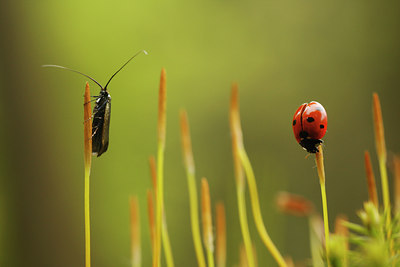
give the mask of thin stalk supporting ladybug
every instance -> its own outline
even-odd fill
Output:
[[[110,78],[104,87],[101,84],[91,77],[81,72],[65,67],[57,65],[44,65],[41,67],[47,67],[58,68],[74,72],[84,76],[88,78],[97,84],[101,89],[99,94],[96,98],[95,106],[93,110],[92,135],[92,151],[93,155],[98,157],[107,151],[109,143],[109,130],[110,124],[111,102],[111,97],[108,91],[107,92],[107,87],[113,78],[134,58],[141,53],[147,54],[146,50],[141,50],[133,56],[114,73]]]
[[[315,101],[302,104],[295,112],[292,122],[293,131],[297,141],[307,152],[316,154],[316,161],[321,190],[322,203],[323,207],[324,226],[325,238],[325,244],[327,263],[330,267],[329,254],[330,256],[329,245],[329,231],[328,216],[326,192],[325,181],[325,173],[323,159],[323,153],[322,148],[323,138],[327,129],[327,114],[323,106],[319,103]]]
[[[329,235],[329,225],[327,203],[326,191],[325,180],[325,173],[323,155],[323,150],[321,145],[320,144],[318,151],[317,153],[316,151],[316,161],[319,179],[320,183],[321,193],[323,212],[325,240],[325,247],[327,262],[328,267],[331,266],[330,262]]]

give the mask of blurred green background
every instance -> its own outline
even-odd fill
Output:
[[[157,95],[161,67],[165,67],[168,75],[167,134],[165,180],[165,206],[176,266],[196,266],[190,227],[187,187],[182,161],[178,117],[180,108],[186,108],[189,115],[198,182],[203,175],[209,179],[213,203],[220,200],[226,204],[228,220],[228,267],[237,264],[241,235],[238,222],[228,120],[228,112],[231,81],[239,82],[242,121],[245,143],[256,174],[265,222],[273,240],[284,255],[290,255],[299,263],[309,256],[307,221],[303,218],[290,217],[277,212],[274,203],[276,192],[284,190],[303,195],[312,200],[321,211],[320,194],[314,160],[295,141],[291,127],[292,116],[299,105],[312,100],[321,102],[328,112],[329,122],[325,141],[328,205],[332,231],[335,216],[343,213],[356,222],[355,212],[367,197],[362,151],[371,150],[377,175],[371,112],[371,93],[377,91],[382,103],[389,157],[400,150],[399,134],[400,2],[396,1],[242,1],[238,0],[168,1],[17,1],[3,0],[0,4],[0,86],[1,90],[0,127],[1,150],[0,157],[0,266],[83,266],[84,249],[83,204],[83,95],[86,78],[66,71],[40,68],[41,64],[58,64],[79,70],[93,77],[104,85],[112,73],[141,48],[150,53],[136,57],[108,86],[113,99],[109,151],[93,161],[91,185],[92,251],[93,267],[129,266],[130,253],[128,200],[130,195],[138,195],[141,207],[143,266],[150,266],[151,256],[146,205],[146,190],[151,186],[148,167],[148,157],[156,152]],[[272,258],[259,239],[249,213],[251,233],[256,246],[260,266],[275,266]],[[92,83],[92,93],[100,89]]]

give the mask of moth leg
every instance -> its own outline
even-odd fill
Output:
[[[98,126],[92,128],[95,129],[92,133],[92,137],[96,134],[99,128]]]
[[[109,100],[106,100],[101,106],[97,107],[96,112],[92,112],[95,114],[104,108],[107,103],[109,103]],[[96,109],[96,106],[95,107]]]

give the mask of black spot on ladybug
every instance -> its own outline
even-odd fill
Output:
[[[312,121],[313,123],[314,119],[313,117],[309,117],[308,116],[307,121],[311,123]]]
[[[296,124],[296,120],[293,120],[293,126],[297,125]]]
[[[301,131],[299,134],[300,138],[304,138],[308,137],[309,133],[308,135],[308,132],[304,131]]]
[[[324,127],[323,123],[322,125],[321,123],[320,128],[323,129]]]

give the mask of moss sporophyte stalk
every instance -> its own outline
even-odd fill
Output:
[[[233,144],[233,152],[235,159],[234,158],[235,164],[240,164],[242,167],[236,166],[236,172],[242,172],[241,168],[244,169],[249,187],[251,201],[254,220],[261,239],[279,266],[287,266],[285,261],[273,242],[272,242],[266,229],[262,218],[256,182],[253,170],[244,147],[240,122],[238,92],[238,87],[236,83],[232,87],[232,91],[230,113],[230,119]],[[252,249],[248,248],[246,251],[247,253]],[[240,179],[243,177],[237,177],[236,180]]]
[[[91,109],[90,92],[90,88],[88,83],[86,83],[84,98],[84,163],[85,171],[84,194],[84,199],[85,237],[85,267],[91,267],[91,260],[90,237],[90,207],[89,202],[90,198],[89,196],[90,188],[90,174],[91,170],[92,150],[92,142],[91,138],[92,132],[92,116]]]
[[[293,127],[299,122],[300,128],[294,129],[294,134],[299,133],[298,141],[307,151],[314,153],[321,190],[322,217],[312,202],[304,197],[285,192],[278,195],[275,203],[283,213],[308,218],[309,224],[311,266],[399,266],[400,232],[400,156],[391,157],[395,182],[393,208],[390,201],[388,176],[386,165],[388,161],[385,142],[381,107],[378,95],[373,94],[373,119],[375,134],[375,140],[382,186],[383,205],[379,205],[378,195],[372,163],[373,159],[368,151],[364,151],[365,171],[369,198],[357,213],[361,223],[350,223],[345,215],[340,215],[336,218],[333,233],[328,226],[328,209],[325,172],[322,142],[303,141],[312,138],[320,140],[321,136],[315,138],[305,124],[316,122],[319,129],[326,130],[327,122],[314,117],[315,113],[306,112],[307,105],[296,112]],[[269,253],[278,266],[294,266],[293,260],[288,256],[284,258],[268,234],[261,212],[256,178],[244,145],[239,112],[239,92],[237,84],[232,84],[229,118],[232,140],[232,149],[234,173],[232,180],[236,182],[237,217],[240,227],[242,240],[237,244],[237,253],[227,252],[226,241],[229,237],[225,213],[225,204],[219,201],[214,207],[210,192],[212,188],[208,179],[197,180],[195,174],[195,165],[189,128],[188,113],[183,109],[180,113],[180,122],[183,158],[189,194],[190,220],[193,247],[198,267],[226,267],[229,255],[238,254],[238,267],[248,267],[263,266],[258,261],[253,239],[248,222],[254,223],[260,238],[266,249],[263,253]],[[149,226],[149,239],[152,249],[152,266],[159,267],[164,261],[168,267],[175,266],[173,254],[174,235],[169,236],[167,224],[167,213],[164,206],[164,159],[166,132],[166,71],[162,69],[159,89],[158,118],[157,157],[150,156],[151,187],[147,192],[147,211]],[[84,152],[85,174],[85,267],[91,267],[89,189],[89,181],[91,168],[93,128],[89,84],[86,84],[84,100]],[[131,230],[131,267],[143,266],[141,234],[143,229],[140,225],[140,199],[134,195],[130,198]],[[252,221],[247,217],[246,202],[246,183],[248,187],[249,199],[251,205]],[[201,193],[199,198],[197,188],[197,184],[201,184]],[[212,214],[215,206],[215,218]],[[296,117],[299,111],[300,117]]]

